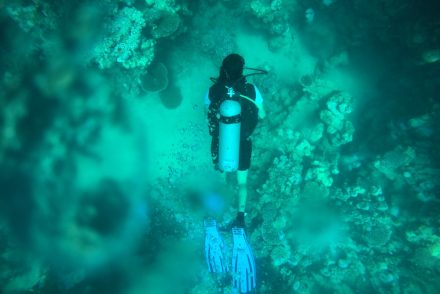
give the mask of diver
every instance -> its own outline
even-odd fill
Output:
[[[215,79],[211,79],[214,83],[207,92],[204,102],[207,113],[209,133],[212,138],[211,145],[211,155],[215,169],[224,172],[236,172],[239,189],[237,216],[232,229],[234,244],[232,266],[233,287],[243,293],[251,292],[256,286],[255,263],[251,248],[248,243],[245,231],[245,214],[247,195],[247,181],[248,171],[251,165],[252,145],[251,136],[257,125],[259,119],[265,118],[265,111],[263,105],[263,99],[260,92],[256,86],[246,81],[246,77],[255,74],[267,74],[267,71],[244,67],[245,61],[243,57],[237,54],[231,54],[224,58],[220,68],[219,77]],[[228,264],[225,259],[223,242],[217,228],[215,220],[209,218],[205,223],[205,255],[210,272],[229,272]],[[246,75],[242,74],[246,68],[257,72]]]
[[[215,84],[210,88],[205,96],[204,103],[207,110],[209,133],[212,137],[211,146],[211,155],[215,169],[226,172],[237,171],[237,182],[239,186],[237,225],[244,227],[244,219],[247,196],[247,182],[248,170],[251,164],[252,146],[251,136],[258,123],[258,118],[263,119],[265,115],[261,93],[255,85],[246,82],[246,78],[243,74],[245,61],[243,57],[237,54],[230,54],[224,59],[220,68],[219,78],[214,80]],[[224,101],[229,102],[238,102],[239,113],[228,117],[221,115],[221,107]],[[231,147],[221,143],[220,137],[225,141],[233,139],[234,135],[239,136],[239,140],[235,140],[236,146]],[[236,151],[235,158],[229,154],[225,154],[222,159],[222,152],[227,153],[232,150]],[[221,135],[222,126],[226,130]],[[234,148],[238,146],[238,151]],[[262,70],[262,73],[268,73]]]

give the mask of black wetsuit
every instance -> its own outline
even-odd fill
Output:
[[[209,133],[212,137],[211,150],[212,159],[215,166],[218,164],[219,142],[219,110],[221,103],[227,99],[239,101],[241,108],[241,120],[240,139],[239,162],[238,170],[243,171],[249,169],[251,164],[252,144],[250,137],[254,130],[258,122],[258,109],[256,105],[244,98],[239,97],[238,94],[241,94],[250,98],[255,101],[256,97],[256,92],[253,85],[245,82],[234,85],[233,89],[236,95],[231,98],[226,94],[228,90],[225,84],[219,82],[210,87],[208,97],[210,101],[208,112]]]

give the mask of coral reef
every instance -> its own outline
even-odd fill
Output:
[[[261,29],[268,30],[272,34],[276,36],[282,36],[288,29],[288,16],[283,7],[282,1],[276,0],[272,1],[256,0],[252,0],[248,8],[250,15],[256,18],[259,22],[251,22],[252,25]]]
[[[145,68],[153,61],[155,52],[155,41],[152,39],[146,39],[142,38],[142,31],[146,24],[143,14],[134,8],[126,7],[119,11],[115,16],[115,20],[110,21],[107,27],[107,35],[95,49],[95,59],[101,69],[110,68],[116,63],[120,64],[125,68],[137,68],[135,67]]]
[[[248,66],[267,69],[271,74],[247,78],[262,91],[267,115],[253,134],[253,157],[248,182],[247,232],[257,260],[259,293],[439,293],[440,264],[439,200],[440,182],[439,152],[440,106],[436,98],[438,94],[439,33],[437,11],[422,1],[289,1],[271,0],[223,1],[128,0],[66,1],[0,1],[1,42],[0,105],[0,293],[92,292],[97,293],[231,293],[230,284],[222,277],[214,277],[207,274],[201,259],[204,210],[200,195],[215,187],[225,196],[218,225],[228,229],[235,215],[236,177],[219,178],[209,162],[209,138],[199,102],[210,75],[216,75],[224,55],[241,50]],[[159,151],[153,163],[147,155],[157,139]],[[160,125],[172,140],[153,131]],[[225,238],[226,247],[231,247],[231,239]],[[206,153],[207,161],[198,157]]]
[[[346,93],[335,93],[326,101],[327,109],[321,111],[320,116],[321,120],[325,123],[327,127],[326,131],[329,138],[329,142],[335,147],[346,144],[352,141],[354,132],[354,128],[352,123],[346,119],[347,115],[352,112],[352,97]]]

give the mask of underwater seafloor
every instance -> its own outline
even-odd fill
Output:
[[[63,0],[0,0],[0,293],[232,293],[229,277],[209,274],[203,256],[204,232],[203,226],[204,210],[195,194],[216,187],[224,197],[224,210],[217,220],[225,228],[235,218],[237,186],[234,174],[224,178],[213,169],[210,157],[210,141],[202,100],[224,57],[233,52],[243,55],[247,66],[269,70],[269,74],[248,78],[261,90],[267,114],[253,135],[253,158],[248,181],[247,230],[257,263],[257,293],[440,293],[440,133],[440,3],[435,1],[359,0],[247,0],[243,1],[117,0],[71,1]],[[230,250],[231,236],[226,230],[223,237]]]

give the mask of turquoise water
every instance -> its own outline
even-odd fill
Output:
[[[229,275],[209,274],[204,258],[204,219],[208,211],[217,219],[229,256],[232,250],[232,237],[229,228],[237,213],[239,188],[235,174],[221,174],[211,165],[210,139],[203,99],[225,56],[239,52],[248,67],[265,69],[270,73],[247,78],[261,90],[266,115],[252,135],[253,151],[247,182],[246,224],[248,237],[257,262],[257,293],[440,293],[440,218],[439,88],[440,82],[439,5],[433,1],[345,0],[302,1],[260,0],[232,1],[126,0],[64,1],[0,0],[0,293],[233,293]]]

